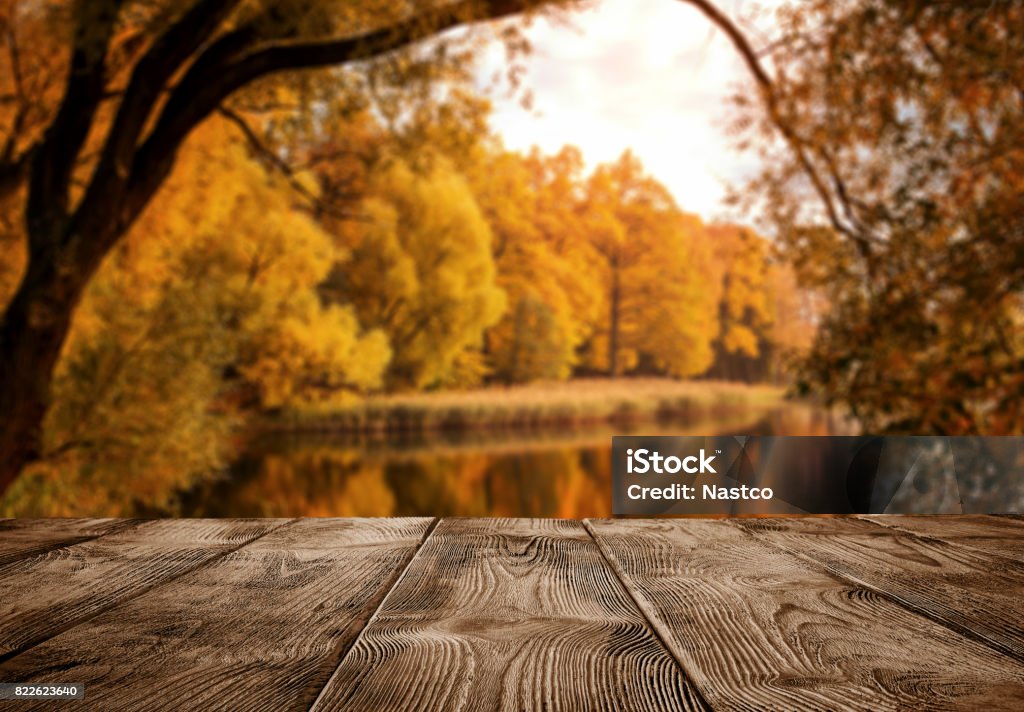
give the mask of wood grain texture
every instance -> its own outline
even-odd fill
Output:
[[[863,588],[844,584],[815,566],[799,560],[724,522],[704,520],[588,520],[588,526],[649,617],[714,710],[777,710],[1020,709],[1024,702],[1024,666]]]
[[[822,566],[835,575],[884,595],[910,609],[921,613],[1024,663],[1024,564],[1001,559],[995,566],[992,557],[938,540],[927,538],[853,518],[808,518],[734,520],[735,525],[753,533],[762,540]]]
[[[6,519],[0,520],[0,567],[19,559],[37,555],[58,548],[97,538],[101,536],[130,528],[142,520],[112,519]]]
[[[18,560],[0,568],[0,660],[6,659],[107,609],[187,572],[228,551],[242,545],[282,524],[286,520],[219,520],[184,519],[180,520],[153,520],[122,531]]]
[[[305,519],[282,527],[200,569],[155,588],[0,665],[0,680],[85,682],[86,701],[73,703],[76,709],[115,712],[119,710],[307,710],[343,654],[420,544],[431,519],[391,519],[369,520]],[[25,703],[19,709],[52,709],[52,703]]]
[[[603,710],[680,710],[704,708],[704,704],[662,643],[657,639],[579,521],[557,520],[442,520],[342,662],[313,709],[318,710]]]
[[[986,554],[994,554],[1016,562],[1024,561],[1024,522],[1007,518],[983,515],[924,516],[902,515],[863,515],[861,519],[922,536],[938,539]],[[994,567],[1001,564],[997,561],[993,561]]]
[[[1024,710],[1024,663],[1020,658],[1024,575],[1016,536],[1024,521],[1007,517],[930,517],[595,521],[445,520],[426,538],[432,519],[198,520],[131,522],[124,520],[0,520],[0,553],[12,556],[0,569],[0,647],[10,651],[0,668],[2,681],[86,682],[87,700],[59,704],[86,710],[137,710],[618,709],[832,710],[955,709]],[[0,702],[4,709],[55,710],[53,701]]]

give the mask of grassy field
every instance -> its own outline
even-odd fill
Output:
[[[282,413],[254,424],[255,429],[320,432],[343,432],[372,434],[483,429],[508,430],[564,428],[604,423],[620,424],[667,419],[704,418],[742,409],[768,408],[783,403],[783,390],[777,387],[710,381],[677,381],[666,379],[590,379],[471,390],[407,394],[371,397],[347,407],[328,410],[307,409]]]

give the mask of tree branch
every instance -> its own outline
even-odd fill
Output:
[[[74,216],[70,235],[88,236],[89,245],[81,245],[89,256],[102,255],[132,223],[169,173],[177,150],[189,132],[185,132],[174,145],[163,146],[161,160],[148,163],[139,156],[146,144],[153,145],[151,141],[133,144],[131,153],[113,166],[117,171],[105,175],[103,180],[94,180],[90,185]],[[244,51],[254,37],[253,27],[246,25],[224,34],[209,44],[189,67],[184,76],[216,77],[217,68],[228,63],[237,54]],[[172,90],[161,112],[160,117],[167,117],[167,107],[177,90]],[[167,94],[167,88],[163,85],[158,93]]]
[[[295,169],[278,155],[273,149],[266,145],[257,133],[248,123],[242,115],[225,106],[220,106],[216,112],[238,128],[255,154],[265,163],[285,176],[292,189],[310,203],[318,213],[345,220],[358,219],[357,215],[346,211],[336,204],[330,201],[325,201],[311,191],[298,180],[295,175]]]
[[[34,158],[35,153],[39,147],[35,143],[15,158],[0,163],[0,200],[16,191],[28,176],[30,167]]]
[[[74,38],[65,91],[57,114],[47,129],[39,146],[33,155],[27,212],[28,221],[36,227],[28,231],[36,240],[41,236],[52,239],[55,232],[47,227],[67,219],[70,180],[78,155],[91,127],[103,95],[106,69],[106,56],[115,27],[122,0],[77,0],[74,9]]]
[[[853,242],[861,255],[870,265],[873,260],[873,250],[868,236],[844,223],[835,204],[835,197],[809,155],[805,143],[785,119],[779,106],[779,98],[773,81],[761,62],[758,54],[735,23],[708,0],[680,0],[695,7],[725,33],[744,61],[758,86],[768,112],[771,124],[779,131],[794,154],[822,203],[830,223],[835,229]],[[838,185],[842,184],[837,175],[833,175]]]
[[[304,42],[269,42],[233,55],[217,56],[214,46],[207,50],[191,67],[168,99],[153,130],[136,153],[130,176],[130,193],[125,201],[120,221],[127,225],[135,218],[169,172],[177,148],[192,129],[219,107],[226,97],[252,81],[277,72],[344,64],[376,57],[436,35],[448,29],[473,22],[500,19],[524,12],[544,4],[543,0],[459,0],[430,8],[391,25],[348,37]]]
[[[10,68],[15,90],[14,96],[17,107],[9,133],[0,152],[0,166],[12,162],[14,151],[28,113],[28,103],[25,93],[21,64],[20,53],[13,16],[15,12],[11,11],[12,17],[6,28],[7,42]]]
[[[135,66],[112,125],[90,189],[84,202],[111,189],[110,183],[127,181],[131,157],[140,136],[166,83],[176,74],[197,49],[207,42],[230,12],[238,5],[240,0],[199,0],[155,40]]]

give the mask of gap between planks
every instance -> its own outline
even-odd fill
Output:
[[[11,519],[1,522],[4,528],[0,529],[0,535],[19,537],[19,535],[27,540],[20,545],[16,542],[6,547],[0,547],[0,569],[13,563],[29,558],[44,555],[79,544],[90,542],[110,535],[124,532],[136,528],[147,521],[143,519],[90,519],[84,520],[59,518],[61,519],[41,519],[25,520]],[[47,534],[51,534],[54,523],[58,525],[58,534],[51,539],[38,542],[34,535],[42,530]],[[79,534],[73,533],[77,527],[84,527],[84,533]],[[64,532],[60,533],[60,525],[64,525]]]
[[[418,544],[400,572],[393,580],[381,597],[377,605],[360,630],[340,653],[337,663],[331,671],[323,685],[309,706],[308,710],[313,710],[320,702],[335,675],[357,643],[363,636],[367,628],[378,616],[388,597],[403,580],[415,560],[441,521],[441,517],[434,517],[426,529]]]
[[[385,591],[358,633],[346,647],[338,651],[337,663],[328,676],[328,682],[317,692],[312,707],[316,706],[337,670],[341,667],[372,622],[376,620],[388,597],[407,577],[408,572],[443,519],[433,518],[401,569],[386,587]],[[610,556],[602,538],[596,534],[588,518],[580,522],[591,540],[595,543],[608,570],[620,583],[640,616],[665,650],[672,656],[682,673],[690,680],[695,679],[670,646],[666,644],[665,633],[645,607],[638,601],[635,589],[624,580],[625,574]],[[110,605],[88,617],[74,622],[68,629],[78,626],[126,601],[131,600],[189,573],[201,569],[230,554],[252,544],[268,534],[294,524],[295,520],[289,520],[235,547],[220,553],[188,570]],[[765,537],[754,534],[755,539],[810,565],[815,569],[836,580],[846,583],[852,582],[859,586],[866,586],[864,582],[837,572],[814,557],[804,556]],[[890,595],[875,585],[867,584],[868,588],[880,594],[905,610],[933,621],[960,634],[965,634],[964,630],[901,600],[898,595]],[[960,549],[973,547],[907,530],[887,527],[869,518],[854,520],[868,522],[914,540],[937,541],[945,545]],[[727,519],[726,523],[752,535],[743,525]],[[79,542],[68,542],[53,549],[65,548]],[[107,536],[109,532],[88,538],[91,539]],[[970,634],[970,637],[985,643],[981,638]],[[1007,651],[997,650],[1005,655]]]
[[[1009,530],[999,531],[1007,525],[992,515],[947,515],[955,518],[943,523],[957,528],[951,532],[934,532],[934,525],[943,519],[924,515],[854,515],[854,519],[868,522],[903,535],[910,534],[920,539],[937,542],[954,548],[965,549],[974,555],[1003,561],[1010,568],[1019,569],[1024,558],[1024,526],[1013,519],[1004,519],[1009,525]],[[1014,546],[1008,546],[1008,540],[1013,540]]]
[[[1019,709],[1024,696],[1024,678],[1016,661],[931,619],[839,578],[814,561],[804,561],[728,522],[700,520],[589,521],[594,534],[646,607],[662,626],[690,677],[714,707],[723,709],[884,710],[916,709]],[[923,657],[908,659],[905,651],[917,648]]]
[[[113,599],[109,604],[101,606],[85,615],[68,621],[66,625],[55,626],[25,643],[0,654],[0,665],[70,630],[87,623],[109,611],[189,574],[193,573],[255,542],[269,534],[294,524],[298,519],[288,519],[275,526],[266,529],[236,546],[225,548],[193,566],[185,568],[168,577],[139,588],[123,596]],[[54,547],[36,555],[45,556],[55,551],[109,536],[139,529],[143,525],[154,520],[136,520],[128,526],[108,531],[85,540]]]
[[[677,653],[676,647],[670,643],[670,639],[657,617],[652,614],[648,607],[638,596],[638,592],[635,585],[625,575],[618,563],[607,549],[607,544],[597,536],[592,526],[590,518],[585,518],[580,521],[590,537],[597,547],[606,565],[619,582],[650,629],[654,634],[663,648],[672,656],[682,673],[688,680],[695,681],[694,671],[689,670]],[[695,682],[694,688],[701,696],[703,702],[709,709],[713,708]]]
[[[711,709],[631,596],[580,519],[541,519],[524,530],[525,519],[454,518],[441,518],[338,665],[311,709],[423,709],[426,698],[443,707],[478,709],[481,702],[510,709],[563,707],[585,709],[603,694],[612,707],[631,709]],[[630,643],[615,656],[600,655],[599,689],[588,685],[583,678],[595,672],[589,658],[611,641],[605,628],[628,637]],[[408,665],[417,665],[422,656],[440,655],[439,664],[425,674],[408,678]],[[486,595],[479,599],[460,584],[466,576],[487,582]],[[577,579],[610,586],[608,598],[586,588],[581,598]],[[564,558],[569,551],[581,555],[572,565],[581,569],[578,577],[566,577]],[[548,633],[542,656],[536,655],[538,625]],[[567,649],[570,653],[561,666],[550,667]],[[435,602],[433,608],[424,609],[423,596]],[[568,631],[583,631],[575,638]],[[393,686],[401,678],[401,690]]]
[[[900,577],[890,578],[886,571],[872,566],[870,562],[850,563],[849,559],[832,560],[822,548],[842,538],[842,533],[851,537],[879,530],[917,543],[922,547],[936,549],[937,555],[973,571],[983,571],[1008,583],[1020,583],[1020,575],[995,573],[978,566],[985,563],[998,564],[1003,557],[905,529],[882,525],[861,517],[838,517],[833,521],[846,527],[848,531],[833,530],[826,536],[824,545],[812,540],[803,548],[785,540],[786,532],[792,533],[798,540],[802,533],[813,535],[813,531],[802,532],[802,528],[821,518],[777,519],[783,526],[777,531],[773,530],[771,519],[747,518],[722,520],[728,525],[746,532],[765,544],[822,570],[834,579],[872,591],[913,614],[924,617],[1019,663],[1024,663],[1024,650],[1019,643],[1020,627],[1015,625],[1009,632],[999,629],[999,601],[986,594],[979,595],[965,589],[958,583],[949,583],[941,578],[917,581],[917,585],[901,592],[899,582],[915,575],[906,567],[899,569]],[[941,598],[930,598],[926,593],[930,588],[955,592],[962,590],[969,599],[962,602],[971,613],[963,616],[957,606],[947,606]],[[850,531],[851,525],[864,525],[867,529],[860,532]],[[997,625],[990,625],[985,614],[992,614]],[[1018,562],[1010,562],[1015,570],[1020,566]]]
[[[383,595],[415,551],[433,518],[425,518],[362,520],[305,517],[208,566],[162,586],[17,657],[1,670],[13,679],[33,679],[59,670],[91,687],[84,708],[106,711],[152,709],[306,710],[336,664],[346,642],[357,635]],[[103,641],[102,652],[96,649],[96,641]],[[41,704],[30,709],[49,710]]]

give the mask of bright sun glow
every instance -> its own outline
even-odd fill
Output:
[[[746,79],[746,70],[726,38],[693,7],[674,0],[600,0],[593,9],[575,15],[569,25],[539,20],[529,31],[535,51],[527,61],[526,85],[534,94],[534,111],[527,111],[512,100],[496,97],[492,124],[510,149],[526,150],[535,145],[550,153],[569,143],[579,146],[590,165],[615,159],[627,148],[632,148],[650,172],[671,189],[681,207],[709,219],[726,214],[722,201],[728,183],[739,181],[753,170],[753,160],[732,148],[726,130],[728,115],[727,97]],[[771,33],[771,8],[782,2],[737,0],[721,5],[761,45]]]

